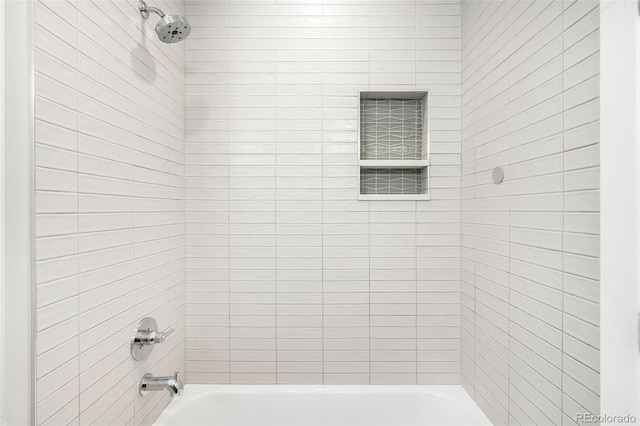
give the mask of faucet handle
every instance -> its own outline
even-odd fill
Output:
[[[176,331],[173,328],[162,332],[158,331],[157,322],[152,318],[148,317],[139,322],[131,339],[130,350],[133,359],[139,361],[146,359],[149,355],[154,345],[158,343],[164,343],[169,336]]]
[[[142,345],[153,345],[159,343],[164,343],[168,336],[172,334],[176,329],[171,329],[164,332],[160,332],[156,330],[138,331],[136,337],[136,342]]]
[[[152,337],[152,343],[164,343],[164,342],[168,337],[170,335],[175,332],[175,328],[171,328],[170,330],[162,332],[155,332],[153,336]]]

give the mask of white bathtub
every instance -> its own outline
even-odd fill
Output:
[[[489,420],[464,390],[459,386],[348,386],[230,385],[186,385],[183,395],[173,400],[156,421],[154,426],[365,426],[439,426],[492,425]]]

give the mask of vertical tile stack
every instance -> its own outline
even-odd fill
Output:
[[[459,383],[460,375],[460,134],[461,4],[450,0],[309,0],[190,0],[185,7],[194,29],[186,44],[187,302],[187,366],[190,382],[223,383]],[[431,90],[431,202],[359,202],[357,136],[358,90]]]
[[[137,2],[124,0],[98,1],[36,0],[35,4],[35,136],[36,192],[35,197],[37,310],[36,361],[36,399],[37,423],[43,425],[78,424],[151,424],[170,400],[163,392],[141,398],[135,393],[139,380],[147,371],[160,376],[185,370],[184,135],[184,44],[166,45],[156,38],[154,18],[144,22],[137,11]],[[133,362],[127,346],[136,322],[146,316],[154,316],[163,329],[173,328],[177,331],[144,362]],[[170,13],[184,14],[182,1],[158,1],[156,5]]]
[[[495,424],[576,424],[576,413],[599,412],[599,1],[551,1],[493,2],[464,2],[463,13],[463,363],[463,382]],[[496,187],[491,181],[491,169],[497,165],[505,168],[506,181]]]

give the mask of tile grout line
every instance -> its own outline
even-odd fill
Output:
[[[561,266],[562,270],[561,275],[561,311],[560,324],[561,328],[560,353],[560,369],[561,373],[560,382],[560,392],[561,396],[560,403],[560,421],[563,422],[564,412],[564,371],[565,367],[564,362],[564,323],[565,305],[564,274],[565,268],[564,243],[565,225],[564,227],[565,207],[564,195],[565,193],[565,126],[566,125],[564,116],[565,106],[564,94],[565,90],[564,74],[565,60],[565,13],[564,2],[561,2],[560,18],[561,24],[561,33],[560,37],[561,51],[560,58],[561,68],[560,72],[561,92],[560,96],[561,110],[561,150],[562,154],[561,159],[561,172],[562,170],[561,189],[563,195],[561,201],[561,213],[562,217],[561,224]]]
[[[372,331],[371,320],[371,201],[367,201],[368,239],[368,320],[368,324],[369,328],[368,333],[368,347],[369,351],[368,362],[368,383],[372,385],[371,358],[372,351],[371,348],[371,335]],[[370,59],[371,55],[371,0],[367,0],[367,86],[370,91],[371,89],[371,63]],[[377,193],[377,178],[375,184]],[[377,115],[377,103],[376,105],[376,117]],[[377,126],[376,128],[376,139],[377,137]],[[358,101],[361,106],[361,102],[359,99]],[[358,155],[362,155],[359,152]]]
[[[325,282],[324,277],[325,263],[324,242],[325,242],[324,235],[325,211],[324,200],[325,184],[324,151],[325,124],[324,115],[324,99],[325,95],[324,88],[324,38],[320,37],[320,44],[321,74],[321,121],[322,135],[321,140],[322,142],[321,149],[321,224],[320,228],[321,234],[321,299],[322,303],[321,310],[321,322],[322,326],[321,331],[321,380],[323,384],[326,382],[325,371],[325,306],[324,300],[325,296],[325,291],[324,286]],[[321,32],[323,32],[325,27],[324,10],[324,4],[325,0],[323,0],[320,7],[321,27]]]
[[[232,190],[231,185],[231,158],[232,154],[231,145],[231,115],[227,113],[226,124],[227,156],[227,239],[226,243],[227,247],[227,308],[228,312],[227,325],[227,337],[228,341],[227,356],[227,367],[228,383],[232,383],[232,376],[231,361],[232,355],[231,324],[231,310],[232,306],[231,277],[231,194]],[[231,61],[230,48],[231,38],[228,34],[227,41],[227,86],[226,92],[228,106],[229,110],[231,106]],[[231,25],[231,21],[230,0],[226,0],[229,8],[227,14],[227,27],[230,31]]]
[[[80,195],[80,166],[79,143],[79,135],[78,131],[79,127],[79,72],[78,68],[79,56],[78,49],[74,49],[76,66],[75,75],[76,79],[75,95],[76,93],[76,112],[75,116],[76,126],[75,132],[76,142],[76,204],[76,216],[77,254],[77,266],[78,274],[80,271]],[[80,336],[80,298],[78,293],[77,300],[77,311],[76,318],[78,329],[78,336]],[[80,419],[81,409],[80,403],[81,387],[80,380],[78,380],[78,420]],[[79,12],[76,4],[75,13],[75,21],[76,29],[78,28]],[[77,347],[77,355],[79,360],[81,351],[80,344],[80,338],[78,338]],[[78,45],[78,35],[79,31],[75,31],[75,44]],[[77,377],[80,378],[80,364],[78,361],[78,370]],[[41,4],[39,0],[33,4]],[[34,132],[35,134],[35,125]]]
[[[506,181],[508,197],[508,233],[507,237],[508,241],[507,249],[507,253],[509,261],[507,266],[509,279],[508,284],[509,285],[508,298],[509,315],[508,322],[509,326],[507,331],[508,335],[507,349],[509,354],[507,376],[508,381],[507,398],[507,419],[510,423],[512,398],[511,394],[512,382],[511,371],[512,373],[511,359],[512,355],[511,342],[511,309],[512,305],[511,300],[512,293],[511,286],[511,209],[512,202],[511,183],[511,153],[512,111],[511,107],[512,97],[512,74],[511,70],[512,54],[512,34],[508,28],[507,35],[508,56],[507,61],[509,67],[507,72],[508,88],[508,104],[507,108],[509,120],[507,128],[508,136],[508,145],[507,158],[508,164]],[[507,4],[507,21],[512,13],[512,5],[509,1]]]
[[[275,375],[274,380],[277,385],[279,381],[278,366],[279,342],[279,329],[278,325],[279,311],[278,267],[277,243],[278,213],[277,180],[277,163],[278,151],[277,134],[279,115],[278,101],[279,93],[279,87],[277,77],[278,75],[277,66],[280,61],[279,48],[279,39],[277,31],[280,28],[277,23],[275,24],[276,32],[273,38],[275,49],[275,62],[276,66],[274,82],[275,114],[273,137],[274,144],[273,155],[273,172],[274,176],[273,180],[274,214],[274,233],[273,238],[274,254],[273,252],[274,260],[275,300],[275,367],[274,365]],[[276,2],[274,8],[277,13],[278,7],[278,2]]]
[[[415,383],[420,384],[419,375],[419,316],[418,267],[419,263],[418,256],[418,210],[419,202],[415,200],[414,204],[415,210],[414,218],[415,242],[415,311],[416,361],[415,370]],[[425,115],[429,110],[426,107],[426,112],[423,108],[423,100],[415,101],[414,124],[416,130],[414,154],[416,159],[423,159],[422,146],[424,142],[423,137],[423,127],[428,125],[428,121],[430,117],[426,116],[427,123],[424,123]],[[418,1],[414,0],[414,27],[415,32],[414,47],[414,90],[418,91],[418,41],[420,40],[419,33]],[[416,175],[414,192],[419,193],[423,191],[428,191],[428,186],[422,189],[423,172],[428,176],[429,168],[419,169],[420,175]],[[417,142],[418,134],[420,137],[420,143]],[[427,94],[427,105],[430,100]],[[420,148],[420,156],[417,155]],[[429,180],[426,185],[430,185]]]

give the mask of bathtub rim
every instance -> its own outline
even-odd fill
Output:
[[[152,425],[166,426],[166,421],[175,415],[174,411],[180,410],[182,405],[192,401],[192,399],[214,395],[235,395],[278,394],[282,395],[291,394],[316,394],[320,395],[339,394],[367,394],[371,395],[390,394],[405,394],[409,393],[426,396],[430,395],[455,401],[475,412],[482,424],[491,425],[493,424],[487,415],[461,384],[436,385],[395,385],[339,384],[335,385],[291,384],[185,384],[183,394],[170,402],[159,415]],[[163,419],[164,415],[168,419]]]

